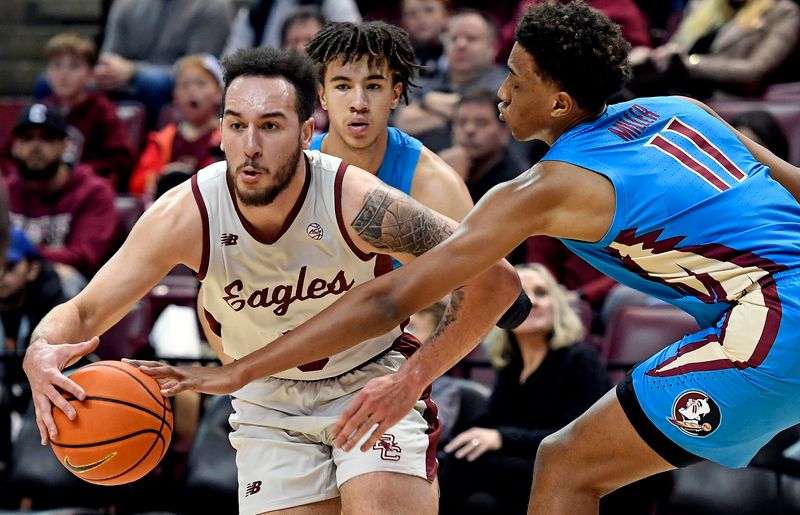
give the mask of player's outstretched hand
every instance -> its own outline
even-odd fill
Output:
[[[191,366],[172,366],[156,361],[136,360],[123,358],[123,361],[138,368],[143,372],[155,378],[161,386],[162,395],[169,397],[186,390],[190,390],[209,394],[222,395],[233,393],[242,387],[236,379],[236,375],[232,373],[229,366],[215,367]]]
[[[335,446],[349,452],[371,429],[376,428],[361,447],[361,451],[368,451],[388,429],[405,417],[419,399],[422,391],[399,373],[393,373],[370,380],[344,411],[332,428]]]
[[[70,420],[74,420],[77,413],[64,396],[64,392],[71,394],[82,401],[86,395],[81,387],[62,374],[62,370],[71,363],[94,350],[100,341],[96,336],[87,341],[75,344],[51,344],[41,338],[33,341],[27,350],[23,362],[23,369],[29,381],[36,414],[36,422],[39,429],[42,445],[47,445],[50,439],[55,438],[58,433],[52,414],[53,405],[59,408]]]

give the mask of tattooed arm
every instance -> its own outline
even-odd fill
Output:
[[[224,367],[212,369],[196,367],[145,366],[144,371],[162,379],[163,393],[170,396],[187,389],[217,394],[230,393],[256,379],[339,353],[367,339],[380,335],[395,327],[411,313],[431,304],[430,295],[417,285],[402,279],[389,279],[396,271],[353,289],[318,315],[259,350]],[[346,228],[353,243],[363,251],[387,254],[407,263],[447,239],[456,227],[456,223],[428,209],[404,194],[387,186],[374,176],[351,166],[344,177],[341,200],[343,220],[351,221]],[[456,290],[443,320],[423,355],[435,360],[433,364],[417,359],[415,365],[397,376],[397,387],[402,384],[404,395],[391,399],[410,403],[401,412],[406,413],[430,382],[471,350],[511,303],[519,291],[519,279],[511,266],[501,259]],[[392,424],[397,410],[381,416],[381,421]]]

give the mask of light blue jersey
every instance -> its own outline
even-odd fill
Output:
[[[611,106],[600,118],[577,126],[561,136],[542,160],[569,162],[607,177],[615,189],[616,207],[611,228],[598,243],[564,241],[570,249],[603,272],[622,283],[676,305],[694,316],[703,330],[669,346],[634,369],[616,392],[629,419],[650,446],[675,465],[685,465],[700,456],[730,466],[744,466],[776,432],[800,422],[800,204],[787,190],[771,177],[769,168],[758,161],[722,122],[691,102],[674,98],[649,98]]]
[[[409,195],[415,171],[423,145],[420,141],[393,127],[389,127],[387,147],[383,160],[376,176],[387,184]],[[327,133],[313,136],[311,150],[321,150],[321,143]]]
[[[578,126],[560,137],[542,160],[565,161],[604,175],[613,183],[616,193],[616,210],[611,228],[597,244],[564,240],[571,250],[620,282],[676,305],[695,316],[702,327],[713,324],[752,283],[768,275],[800,266],[800,206],[788,191],[770,177],[770,169],[757,161],[724,124],[692,103],[673,98],[654,98],[613,105],[599,119]]]

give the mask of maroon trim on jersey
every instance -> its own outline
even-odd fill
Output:
[[[437,474],[438,470],[438,463],[436,459],[436,451],[441,433],[441,426],[438,416],[438,408],[430,397],[432,386],[428,385],[421,395],[420,399],[425,403],[426,407],[422,415],[428,426],[425,433],[428,435],[429,443],[426,453],[426,474],[429,481],[433,481]],[[404,332],[394,341],[390,349],[399,352],[407,359],[412,355],[420,348],[422,344],[413,334]]]
[[[719,244],[690,245],[683,247],[677,247],[685,236],[679,236],[658,240],[664,230],[658,230],[636,236],[637,228],[621,230],[614,241],[630,246],[640,245],[658,254],[678,250],[682,252],[692,253],[714,260],[731,263],[742,268],[756,267],[770,274],[774,274],[786,270],[787,266],[778,264],[751,252],[741,251]],[[668,287],[683,295],[690,295],[708,304],[720,302],[725,302],[725,293],[720,283],[707,274],[695,274],[696,278],[710,291],[717,295],[710,295],[699,291],[685,284],[670,283],[660,278],[652,276],[638,265],[631,257],[622,257],[619,251],[609,246],[605,249],[622,262],[628,270],[649,281],[659,283]],[[772,281],[771,276],[765,276],[759,282],[764,288],[767,284],[765,281]]]
[[[372,258],[375,254],[371,253],[365,253],[354,244],[347,230],[343,217],[341,204],[342,192],[342,185],[344,176],[349,164],[342,160],[336,172],[334,187],[334,198],[336,217],[340,232],[342,236],[354,254],[363,261],[367,261]]]
[[[663,253],[675,250],[694,254],[719,261],[731,263],[742,268],[755,267],[764,271],[765,275],[758,280],[765,304],[768,309],[762,332],[750,358],[745,362],[722,359],[699,363],[692,363],[664,372],[657,370],[675,360],[679,356],[707,344],[723,342],[727,331],[728,319],[722,325],[719,338],[715,335],[710,335],[702,340],[680,347],[676,356],[668,359],[645,374],[653,376],[672,376],[690,372],[734,368],[743,369],[759,366],[767,356],[777,336],[782,316],[782,308],[773,274],[786,270],[787,266],[778,264],[751,252],[744,252],[719,244],[690,245],[678,248],[678,244],[685,238],[681,236],[658,240],[663,230],[652,231],[636,237],[637,228],[621,231],[616,238],[617,242],[631,246],[640,244],[656,253]],[[623,262],[627,269],[647,280],[665,285],[684,295],[689,294],[707,304],[727,302],[732,304],[736,301],[726,301],[725,292],[720,283],[708,274],[693,274],[713,294],[703,293],[684,284],[669,283],[662,279],[650,275],[631,258],[621,256],[617,250],[607,247],[609,252]]]
[[[724,169],[739,181],[745,178],[745,174],[701,134],[692,128],[686,125],[677,118],[673,118],[666,128],[666,130],[670,130],[678,133],[689,139],[694,143],[706,154],[710,156],[723,166]]]
[[[429,442],[426,452],[426,474],[428,481],[432,481],[437,477],[438,469],[438,462],[436,456],[436,452],[441,434],[441,424],[438,415],[438,408],[430,397],[431,387],[429,386],[425,391],[421,399],[425,402],[426,408],[422,415],[428,426],[426,432]]]
[[[710,334],[699,341],[688,344],[677,349],[677,354],[662,362],[656,367],[646,372],[647,376],[663,377],[680,375],[691,372],[716,370],[734,368],[741,370],[758,367],[766,358],[778,334],[782,317],[782,309],[776,285],[773,281],[768,281],[761,289],[765,305],[768,309],[762,332],[752,354],[747,361],[743,361],[723,359],[687,364],[671,370],[663,371],[659,370],[687,353],[709,344],[720,344],[720,339],[723,343],[730,317],[729,313],[721,329],[720,338],[716,334]]]
[[[204,314],[206,321],[209,325],[209,329],[216,335],[219,337],[222,337],[221,330],[221,325],[213,316],[209,311],[204,308]]]
[[[249,222],[241,213],[235,193],[235,188],[231,178],[226,172],[226,181],[229,193],[238,218],[243,226],[250,236],[260,243],[270,245],[276,243],[290,227],[299,213],[305,201],[310,187],[311,175],[311,167],[305,154],[303,154],[305,159],[305,180],[302,190],[295,203],[277,234],[273,238],[266,237],[260,234],[258,229]]]
[[[685,166],[696,173],[719,190],[724,191],[730,188],[730,186],[717,177],[713,172],[689,155],[682,149],[660,135],[656,135],[648,144],[658,148],[676,159]]]
[[[191,178],[191,185],[194,198],[200,212],[202,228],[202,254],[200,266],[197,272],[197,278],[202,281],[205,277],[208,269],[210,250],[210,237],[208,213],[201,193],[199,189],[198,179],[198,175],[194,174]]]
[[[383,254],[377,254],[377,257],[374,268],[374,274],[376,278],[387,273],[391,272],[394,268],[393,261],[390,255]]]
[[[297,367],[300,371],[305,372],[309,372],[322,370],[327,364],[329,362],[329,358],[322,358],[322,359],[306,363]]]

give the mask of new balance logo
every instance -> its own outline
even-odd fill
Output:
[[[253,481],[255,482],[248,483],[246,487],[246,490],[245,497],[258,493],[261,489],[262,481]]]
[[[237,245],[238,235],[233,234],[223,233],[221,236],[221,245],[226,246]]]

